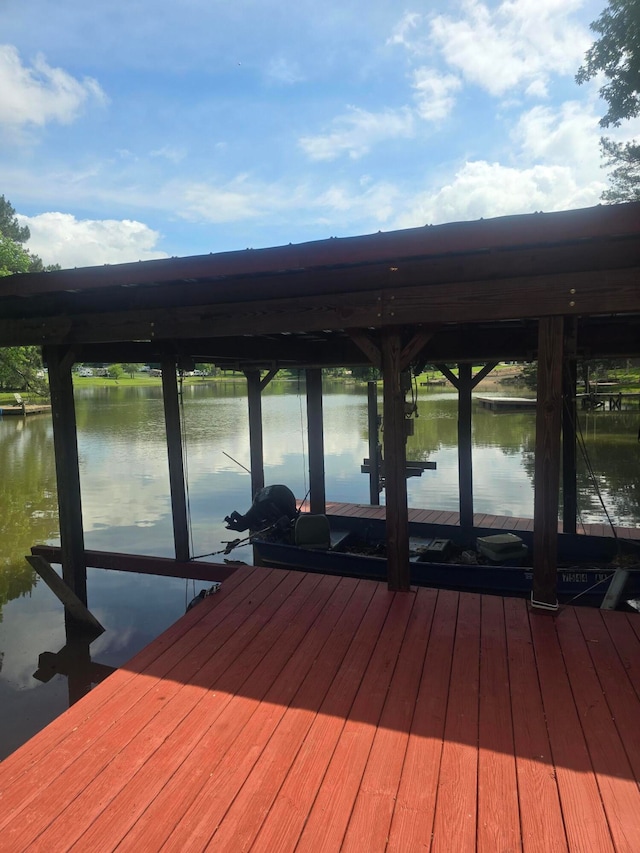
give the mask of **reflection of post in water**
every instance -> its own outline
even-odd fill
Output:
[[[111,667],[92,661],[89,648],[96,635],[74,627],[67,618],[65,622],[66,645],[56,653],[47,651],[43,652],[39,655],[38,668],[33,677],[44,683],[49,682],[54,676],[59,674],[68,677],[68,693],[70,706],[87,694],[95,684],[99,683],[115,670]]]

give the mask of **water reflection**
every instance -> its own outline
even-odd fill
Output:
[[[33,543],[57,543],[58,529],[51,417],[0,419],[0,464],[3,475],[0,503],[3,536],[0,577],[0,759],[60,713],[74,696],[93,682],[101,667],[118,667],[183,614],[187,604],[206,584],[93,569],[88,571],[88,606],[107,630],[87,648],[71,649],[65,632],[62,606],[23,559]],[[115,385],[77,393],[77,415],[84,522],[87,548],[164,556],[173,554],[172,528],[161,388],[122,388]],[[222,519],[233,509],[247,509],[251,501],[249,475],[224,453],[249,466],[248,418],[245,382],[194,385],[185,388],[183,412],[192,551],[198,555],[216,551],[229,537]],[[535,413],[527,411],[499,415],[474,406],[473,421],[474,506],[477,512],[531,517],[533,513],[533,477],[535,446]],[[592,470],[615,523],[640,525],[640,446],[638,442],[638,412],[581,412],[581,424]],[[452,392],[419,389],[419,416],[407,448],[408,458],[435,461],[438,467],[408,481],[409,506],[447,510],[458,509],[457,402]],[[368,479],[359,469],[368,452],[366,387],[326,382],[324,404],[327,498],[363,504],[369,501]],[[271,382],[263,396],[265,475],[267,483],[285,482],[300,497],[308,490],[305,387],[293,382]],[[578,457],[579,508],[584,521],[606,521],[591,483],[586,461]],[[80,667],[72,685],[66,681],[73,662]],[[247,547],[232,556],[250,562],[251,554]],[[44,680],[32,677],[43,649],[47,651],[37,670]]]
[[[69,707],[86,695],[93,687],[115,671],[115,667],[93,661],[90,652],[90,647],[95,637],[82,630],[75,628],[67,621],[66,628],[66,644],[57,652],[45,651],[39,654],[38,667],[32,676],[44,685],[56,676],[64,676],[67,681]]]

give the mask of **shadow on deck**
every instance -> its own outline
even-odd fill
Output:
[[[0,765],[2,851],[35,850],[241,850],[518,850],[640,850],[640,729],[640,616],[565,606],[556,616],[529,613],[526,601],[422,588],[402,594],[370,581],[246,567],[238,570],[221,588]]]

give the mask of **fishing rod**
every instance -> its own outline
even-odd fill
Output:
[[[222,451],[223,455],[224,455],[248,473],[251,474],[251,470],[245,466],[229,454],[224,451]]]

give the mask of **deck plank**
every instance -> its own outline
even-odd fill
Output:
[[[341,614],[322,650],[322,656],[312,666],[295,696],[295,701],[285,712],[264,750],[255,764],[235,799],[225,814],[224,822],[208,842],[217,850],[250,849],[284,781],[318,714],[320,707],[324,704],[351,644],[354,627],[358,627],[364,617],[373,592],[373,583],[360,582],[348,606]]]
[[[144,776],[132,780],[132,786],[101,820],[102,832],[109,833],[109,824],[114,815],[127,804],[129,798],[141,784],[152,784],[155,779],[165,780],[145,809],[140,809],[132,816],[135,822],[121,842],[122,850],[138,850],[148,845],[160,844],[189,811],[212,777],[228,759],[229,752],[236,747],[238,736],[260,707],[262,700],[282,677],[295,649],[302,645],[336,588],[338,579],[329,585],[326,578],[319,576],[321,583],[305,590],[304,598],[285,608],[251,648],[252,658],[240,674],[240,685],[237,674],[231,673],[231,680],[224,679],[214,684],[203,709],[208,725],[201,729],[197,741],[191,745],[191,751],[178,756],[181,760],[176,762],[174,751],[181,746],[181,732],[145,767]],[[96,827],[81,840],[84,848],[95,839]]]
[[[387,699],[385,703],[342,846],[343,851],[381,850],[386,844],[397,796],[418,691],[422,675],[426,651],[437,596],[434,590],[418,589],[413,608]]]
[[[553,766],[550,745],[532,641],[526,601],[510,598],[504,600],[514,744],[523,851],[527,853],[547,853],[552,850],[561,853],[568,849],[555,771]]]
[[[292,647],[286,665],[243,729],[241,736],[234,741],[223,757],[210,772],[205,785],[169,837],[163,849],[168,851],[201,850],[211,843],[214,849],[225,847],[210,839],[220,822],[226,815],[236,797],[242,797],[242,790],[262,753],[300,689],[304,690],[315,660],[334,630],[337,622],[353,592],[354,586],[353,579],[341,579],[339,587],[329,603],[322,608],[313,627],[305,636],[303,642]],[[240,697],[235,697],[236,705]]]
[[[426,653],[423,674],[417,698],[401,780],[389,835],[388,851],[426,850],[430,847],[437,794],[447,706],[458,608],[458,593],[448,593],[442,596],[439,592]]]
[[[503,600],[497,597],[482,596],[481,626],[479,712],[478,812],[477,831],[477,847],[478,851],[517,850],[521,844],[521,835],[513,736],[513,728]]]
[[[340,737],[350,710],[371,657],[372,652],[394,596],[382,584],[377,584],[372,603],[355,636],[338,674],[309,731],[273,804],[268,821],[262,827],[252,850],[268,853],[275,850],[294,849],[305,824],[307,816],[320,788],[326,770]]]
[[[322,786],[310,811],[302,834],[296,848],[300,853],[339,850],[348,825],[391,680],[401,644],[412,609],[415,592],[395,595],[387,619],[372,650],[370,662],[324,777]]]
[[[11,756],[10,771],[2,776],[6,789],[3,793],[3,809],[0,818],[0,830],[44,791],[53,779],[89,750],[96,738],[109,735],[111,727],[125,715],[129,724],[139,703],[143,702],[160,680],[168,677],[176,666],[181,667],[185,651],[184,642],[188,650],[196,646],[199,640],[226,623],[226,630],[232,631],[246,619],[246,607],[258,608],[265,595],[284,581],[282,574],[267,572],[261,577],[258,572],[247,572],[247,583],[237,584],[232,582],[218,600],[216,608],[195,608],[131,661],[131,666],[117,671],[108,678],[108,687],[92,691],[84,701],[75,705]],[[224,631],[216,632],[216,640],[222,640]],[[106,696],[103,704],[97,698],[103,692]],[[137,669],[142,677],[134,677]],[[252,605],[246,604],[252,596]]]
[[[104,796],[112,797],[153,750],[157,749],[183,719],[199,696],[203,695],[216,673],[226,670],[243,652],[248,642],[261,625],[266,625],[277,608],[290,598],[293,589],[301,585],[297,578],[277,577],[253,591],[251,602],[244,602],[218,627],[212,643],[200,643],[187,654],[183,651],[178,665],[169,670],[167,679],[140,675],[137,681],[150,687],[143,699],[130,708],[126,716],[126,730],[117,724],[105,730],[90,723],[82,727],[83,749],[61,773],[56,766],[57,784],[43,787],[20,812],[20,822],[15,821],[10,829],[4,831],[8,842],[27,847],[37,836],[44,849],[54,850],[60,842],[68,850],[68,840],[80,832],[100,807]],[[39,777],[54,776],[55,758],[43,757],[39,767]],[[253,619],[247,620],[247,610],[256,612]],[[58,820],[48,829],[49,824],[59,815]]]
[[[245,567],[127,664],[0,765],[1,847],[3,853],[165,850],[341,851],[474,850],[573,851],[640,850],[640,733],[640,615],[564,607],[555,615],[530,612],[526,601],[422,588],[398,594],[373,581]]]
[[[478,758],[478,710],[480,623],[480,596],[461,592],[460,597],[443,747],[440,769],[433,833],[432,853],[451,851],[451,840],[455,839],[458,850],[474,850],[476,845]]]
[[[563,813],[564,822],[570,850],[587,850],[610,851],[614,850],[592,764],[569,683],[565,663],[555,629],[557,621],[549,614],[532,614],[531,626],[544,706]],[[561,620],[570,608],[566,608],[557,618]]]
[[[608,821],[616,851],[630,853],[638,848],[636,834],[640,810],[640,794],[615,720],[590,656],[589,645],[582,634],[575,610],[566,610],[556,622],[559,640],[566,664],[572,692],[585,737],[603,805]]]

